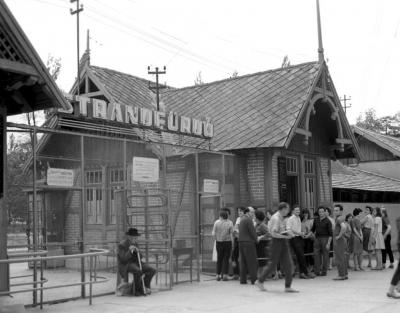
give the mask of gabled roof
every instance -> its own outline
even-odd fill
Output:
[[[210,118],[214,125],[214,136],[211,142],[213,149],[228,150],[263,147],[284,147],[288,137],[309,97],[313,85],[317,78],[321,65],[315,62],[311,62],[288,67],[276,69],[200,85],[178,89],[167,90],[162,96],[168,110],[172,110],[184,115]]]
[[[365,129],[358,126],[353,126],[354,131],[357,135],[361,136],[374,143],[380,147],[388,151],[397,157],[400,157],[400,138],[394,137],[389,135],[385,135],[374,131]]]
[[[2,90],[7,108],[7,114],[9,115],[54,107],[59,107],[68,110],[70,105],[56,85],[54,81],[24,32],[3,0],[0,1],[0,77],[5,88]]]
[[[332,188],[347,189],[370,191],[391,192],[400,192],[400,180],[369,172],[359,169],[356,167],[348,167],[338,161],[332,162]]]
[[[103,86],[107,93],[111,96],[113,100],[121,104],[132,105],[143,107],[150,107],[155,108],[151,104],[154,99],[154,93],[149,88],[150,81],[145,79],[134,76],[129,74],[123,73],[107,68],[89,65],[91,71],[97,79]]]

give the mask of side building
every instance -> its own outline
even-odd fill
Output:
[[[362,155],[361,160],[349,159],[345,159],[341,160],[342,163],[336,162],[332,164],[333,182],[333,198],[336,203],[342,203],[348,212],[352,211],[355,208],[363,208],[367,205],[374,207],[385,207],[388,211],[389,218],[392,224],[395,225],[395,221],[400,215],[400,138],[398,138],[362,128],[357,126],[353,126],[353,131]],[[397,232],[394,226],[393,230],[394,238]],[[395,248],[395,241],[393,245]]]

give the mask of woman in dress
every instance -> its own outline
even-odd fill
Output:
[[[362,266],[363,241],[363,237],[361,227],[361,223],[360,219],[361,217],[360,213],[363,211],[359,208],[355,208],[353,212],[354,217],[351,223],[352,230],[352,234],[351,238],[353,251],[354,269],[356,271],[360,270],[360,272],[364,270]]]
[[[383,265],[385,268],[386,262],[386,258],[388,254],[390,262],[389,268],[394,268],[394,259],[393,252],[391,246],[391,227],[387,212],[388,211],[384,208],[381,209],[382,215],[383,228],[382,231],[383,235],[385,244],[385,248],[382,252]]]
[[[363,248],[368,254],[368,267],[372,267],[371,263],[372,257],[372,251],[374,247],[373,248],[372,241],[372,231],[374,227],[374,219],[372,215],[372,207],[366,205],[365,210],[365,214],[366,214],[361,220],[362,229],[363,237]]]
[[[259,274],[268,263],[269,253],[268,254],[269,243],[271,238],[269,234],[268,226],[265,222],[266,217],[263,211],[257,210],[255,213],[256,231],[258,242],[256,246],[257,252],[258,264],[258,268]]]
[[[344,236],[345,237],[347,246],[345,254],[346,254],[346,259],[348,266],[349,269],[351,269],[350,262],[351,257],[353,253],[353,243],[351,239],[352,235],[352,229],[351,224],[353,219],[353,215],[349,213],[345,216],[345,220],[346,230]]]
[[[373,210],[374,222],[374,226],[372,238],[373,238],[372,243],[373,243],[376,257],[377,264],[375,268],[372,269],[376,270],[382,270],[383,268],[382,257],[382,250],[385,249],[385,245],[383,236],[382,231],[382,217],[381,210],[378,206]]]
[[[314,264],[313,250],[314,240],[314,235],[311,231],[312,225],[313,225],[313,221],[310,217],[310,213],[308,209],[304,209],[301,215],[302,223],[302,231],[304,234],[304,252],[308,269],[310,273]]]

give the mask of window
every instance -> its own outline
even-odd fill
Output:
[[[304,158],[304,169],[305,179],[304,177],[305,185],[305,200],[306,208],[307,208],[314,211],[316,208],[316,189],[315,168],[315,160],[306,158],[305,160]]]
[[[115,200],[115,190],[122,189],[124,186],[124,173],[123,169],[117,168],[111,168],[109,173],[110,173],[109,179],[110,181],[109,197],[110,201],[110,209],[108,215],[108,219],[110,224],[116,224],[116,206],[117,204]]]
[[[315,164],[314,160],[309,159],[305,159],[304,164],[304,168],[305,174],[314,175],[315,173],[315,168],[314,170]]]
[[[85,178],[86,186],[86,212],[87,224],[102,224],[103,220],[104,202],[102,183],[103,183],[103,175],[102,170],[90,170],[86,172],[86,180]]]
[[[290,175],[297,175],[298,173],[298,165],[297,158],[293,157],[287,157],[287,174]]]

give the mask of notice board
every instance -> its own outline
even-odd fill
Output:
[[[158,182],[159,178],[159,170],[160,166],[159,163],[159,159],[152,158],[138,157],[133,157],[133,166],[132,177],[133,181],[142,182]]]

